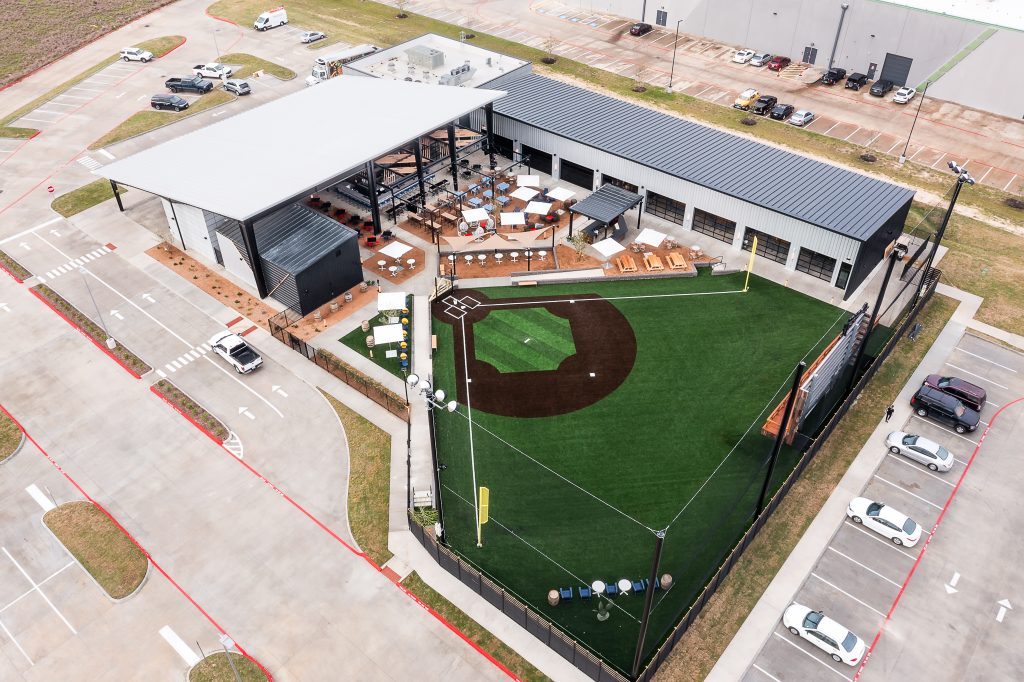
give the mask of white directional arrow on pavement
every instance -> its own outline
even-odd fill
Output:
[[[27,250],[31,250],[31,246],[27,243],[26,242],[22,242],[19,244],[23,249]]]
[[[288,395],[281,387],[277,385],[273,385],[272,388],[272,392],[273,392],[277,393],[283,397],[287,398],[289,396]]]
[[[958,572],[954,572],[953,576],[949,582],[945,587],[947,594],[953,594],[959,591],[955,588],[960,578],[960,574]]]
[[[244,415],[251,420],[255,420],[255,415],[248,411],[247,407],[238,407],[238,415]]]
[[[1003,622],[1004,617],[1008,609],[1011,610],[1013,608],[1008,599],[1004,599],[996,603],[1000,606],[996,618],[997,622]]]
[[[0,303],[0,309],[1,309],[5,312],[10,312],[10,310],[9,306],[5,303]]]
[[[149,294],[145,293],[141,295],[143,299],[151,303],[155,303],[155,299]]]
[[[117,310],[113,308],[110,312],[110,315],[120,320],[124,319],[123,315]]]
[[[50,233],[56,237],[60,237],[61,235],[61,233],[54,229],[52,229],[51,228]]]

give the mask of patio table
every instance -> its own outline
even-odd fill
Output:
[[[468,203],[474,206],[475,207],[479,207],[483,204],[483,200],[477,197],[473,197],[468,200]]]
[[[496,198],[496,201],[503,206],[507,205],[509,203],[510,199],[504,196],[500,196]]]
[[[499,191],[503,192],[509,189],[509,184],[506,182],[501,182],[501,183],[496,186],[496,187]]]

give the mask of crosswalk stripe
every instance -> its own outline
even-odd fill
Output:
[[[181,364],[176,360],[172,360],[170,363],[171,367],[172,365],[175,369],[179,369],[181,368]]]
[[[170,364],[166,364],[165,367],[172,373],[176,371],[176,369]]]

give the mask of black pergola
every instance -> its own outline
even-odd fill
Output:
[[[641,203],[644,199],[641,195],[624,189],[612,184],[605,184],[585,198],[574,204],[569,209],[570,213],[569,236],[573,235],[573,218],[577,213],[598,222],[609,225],[626,212]]]

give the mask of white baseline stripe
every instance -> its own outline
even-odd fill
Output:
[[[200,658],[169,626],[166,625],[159,630],[159,633],[176,652],[190,667],[199,662]]]

